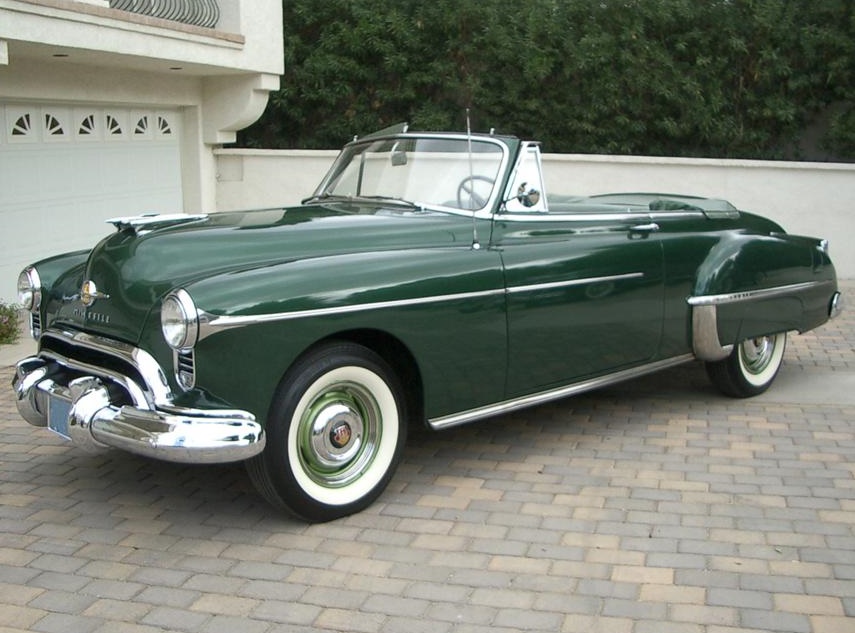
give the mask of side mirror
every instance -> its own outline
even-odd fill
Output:
[[[529,183],[523,182],[518,189],[516,199],[525,207],[529,208],[537,205],[540,200],[541,192],[533,188],[526,190]]]
[[[396,142],[393,146],[391,152],[390,160],[392,166],[402,166],[407,165],[408,161],[408,157],[405,149],[399,147],[399,142]]]

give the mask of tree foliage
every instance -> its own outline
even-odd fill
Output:
[[[271,95],[264,117],[240,136],[242,145],[265,147],[335,148],[350,138],[405,120],[418,129],[465,129],[465,111],[470,110],[473,129],[490,129],[543,141],[546,151],[568,152],[758,158],[828,158],[855,160],[855,11],[851,0],[529,0],[520,3],[492,0],[283,0],[286,68],[279,91]]]

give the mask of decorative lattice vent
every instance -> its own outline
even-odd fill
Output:
[[[203,27],[214,28],[219,20],[220,14],[219,6],[216,0],[110,0],[110,7],[130,12]]]
[[[116,108],[90,108],[51,106],[0,106],[0,124],[5,120],[6,129],[0,132],[0,142],[27,143],[69,141],[73,138],[86,141],[153,140],[174,136],[173,113],[150,112]]]

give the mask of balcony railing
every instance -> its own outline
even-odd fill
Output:
[[[220,10],[217,0],[110,0],[110,7],[116,9],[197,26],[211,28],[216,27],[220,17]]]

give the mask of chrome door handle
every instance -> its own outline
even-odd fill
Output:
[[[660,228],[657,223],[650,223],[644,224],[636,225],[630,228],[630,232],[647,233],[657,232]]]

